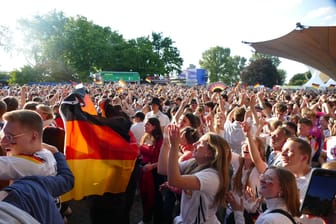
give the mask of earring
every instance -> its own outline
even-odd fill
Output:
[[[281,192],[278,192],[278,197],[281,198],[282,196]]]

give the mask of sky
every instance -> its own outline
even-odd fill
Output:
[[[163,37],[169,37],[174,41],[174,45],[179,50],[184,62],[182,69],[186,69],[191,63],[199,67],[199,61],[202,57],[202,53],[211,48],[218,46],[231,49],[231,56],[239,55],[249,59],[254,49],[248,45],[242,43],[242,41],[255,42],[278,38],[292,31],[298,22],[306,26],[317,26],[336,25],[336,0],[210,0],[195,0],[191,1],[183,0],[97,0],[93,1],[73,0],[11,0],[1,6],[0,25],[7,25],[14,31],[16,44],[20,45],[20,35],[15,31],[17,19],[30,19],[35,15],[43,15],[53,10],[62,11],[67,17],[84,16],[90,21],[101,26],[107,26],[122,35],[126,39],[130,39],[145,36],[150,36],[152,32],[162,33]],[[26,59],[20,54],[16,52],[9,54],[0,49],[0,71],[18,69],[27,63]],[[279,67],[287,71],[287,82],[294,74],[309,71],[309,66],[290,60],[280,58],[281,63]]]

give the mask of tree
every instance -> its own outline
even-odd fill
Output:
[[[311,75],[310,71],[305,72],[307,73],[299,73],[294,75],[289,81],[288,85],[300,86],[306,83],[312,76],[312,73]]]
[[[10,76],[9,83],[12,84],[16,83],[21,85],[25,84],[29,82],[41,82],[46,81],[42,78],[44,77],[43,72],[43,70],[39,70],[38,67],[34,67],[27,65],[19,70],[17,70],[10,72]]]
[[[260,59],[267,59],[271,60],[273,65],[276,67],[278,67],[279,66],[281,62],[279,58],[278,57],[265,54],[259,53],[260,52],[255,52],[250,59],[250,62],[253,61]]]
[[[262,58],[261,58],[251,62],[243,71],[241,74],[241,78],[243,83],[249,85],[254,85],[257,83],[264,85],[271,88],[275,85],[283,85],[282,81],[283,81],[279,74],[279,73],[274,65],[270,59]]]
[[[152,44],[154,53],[158,54],[160,60],[162,61],[163,65],[163,71],[159,73],[162,74],[170,74],[171,72],[175,72],[180,73],[183,62],[183,60],[180,56],[179,50],[175,47],[173,45],[174,43],[171,38],[162,36],[162,33],[158,33],[152,32]]]
[[[202,68],[207,68],[209,80],[210,78],[210,83],[214,82],[221,81],[227,84],[235,83],[240,80],[240,75],[239,77],[240,72],[245,65],[246,59],[243,57],[237,56],[231,57],[230,54],[231,53],[229,48],[225,48],[217,46],[210,49],[202,53],[202,58],[199,62]]]
[[[8,52],[13,48],[12,35],[12,31],[6,26],[0,25],[0,49],[2,49],[6,52]]]
[[[58,81],[63,81],[74,80],[87,81],[91,73],[103,70],[126,71],[138,71],[141,75],[150,74],[164,74],[176,71],[180,72],[183,61],[177,48],[173,46],[173,41],[169,38],[161,36],[163,34],[152,33],[152,37],[142,37],[127,41],[121,35],[107,27],[102,27],[93,23],[82,16],[72,17],[66,18],[62,12],[53,11],[45,15],[39,16],[35,16],[30,20],[20,20],[20,24],[26,40],[26,52],[27,58],[33,58],[30,64],[44,70],[42,73],[45,77],[43,79]]]

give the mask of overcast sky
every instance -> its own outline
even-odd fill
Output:
[[[180,50],[180,54],[184,61],[183,70],[191,64],[198,66],[202,53],[212,47],[218,46],[231,48],[231,56],[238,55],[250,58],[253,49],[247,45],[241,43],[241,41],[262,41],[277,38],[288,33],[294,29],[297,22],[309,26],[336,25],[336,5],[335,0],[226,0],[208,0],[204,1],[198,0],[189,1],[185,0],[100,0],[91,1],[67,0],[11,0],[1,5],[0,24],[9,26],[14,29],[18,18],[30,18],[34,15],[47,13],[52,10],[63,11],[67,17],[79,15],[84,16],[90,21],[102,26],[109,26],[113,30],[123,35],[125,39],[129,39],[144,36],[148,36],[153,32],[162,33],[164,37],[169,37],[175,42],[175,46]],[[15,53],[11,55],[0,52],[0,70],[8,70],[19,67],[26,63],[23,57]],[[309,68],[303,64],[280,58],[282,62],[280,67],[287,71],[287,79],[299,72],[306,72]]]

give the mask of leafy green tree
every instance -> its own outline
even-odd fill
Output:
[[[164,74],[176,71],[180,72],[183,61],[177,48],[173,46],[173,41],[169,38],[163,37],[161,33],[152,33],[151,38],[147,37],[140,37],[133,40],[127,41],[121,35],[107,27],[102,27],[93,23],[82,16],[72,17],[66,18],[62,12],[51,11],[47,14],[42,16],[38,15],[29,20],[25,19],[20,20],[21,29],[24,31],[26,43],[25,53],[27,58],[33,58],[30,64],[34,65],[43,70],[42,74],[46,80],[59,81],[74,80],[79,79],[86,82],[89,78],[89,74],[103,70],[126,71],[138,71],[141,75],[150,74]]]
[[[285,84],[287,72],[285,70],[281,69],[277,69],[279,76],[280,81],[279,79],[279,81],[281,84]]]
[[[214,82],[221,81],[227,84],[235,83],[240,80],[240,73],[241,69],[245,66],[246,58],[238,56],[231,57],[230,54],[231,52],[229,48],[225,48],[218,46],[209,49],[202,54],[202,58],[199,62],[202,68],[207,69],[210,83]]]
[[[10,76],[9,83],[12,84],[16,83],[21,85],[25,84],[29,82],[41,82],[46,81],[44,78],[43,69],[39,69],[38,67],[33,67],[28,65],[23,67],[22,66],[21,70],[17,70],[10,72]]]
[[[262,58],[261,58],[251,62],[242,72],[241,74],[241,78],[243,83],[249,85],[254,85],[257,83],[264,85],[268,87],[272,87],[275,85],[283,85],[282,81],[283,81],[278,71],[270,59]]]
[[[305,72],[307,73],[299,73],[294,75],[289,81],[288,85],[300,86],[304,84],[311,78],[312,74],[311,75],[310,71]]]
[[[276,56],[272,56],[270,55],[264,54],[257,52],[255,52],[250,59],[250,62],[253,61],[260,59],[264,59],[263,58],[271,60],[273,65],[276,67],[278,67],[281,63],[280,59]]]
[[[183,62],[183,60],[180,56],[179,50],[175,47],[173,45],[174,43],[172,39],[168,37],[163,37],[162,33],[158,33],[152,32],[152,44],[154,53],[158,54],[159,57],[163,64],[163,71],[159,73],[162,74],[170,74],[168,73],[175,72],[180,73]]]
[[[27,58],[32,58],[31,64],[42,64],[46,61],[53,60],[59,55],[63,48],[63,43],[62,43],[64,32],[64,28],[69,19],[64,16],[63,12],[56,12],[55,10],[43,15],[37,15],[30,19],[19,19],[19,27],[22,31],[24,38],[25,44],[25,48],[21,50],[23,51]]]

